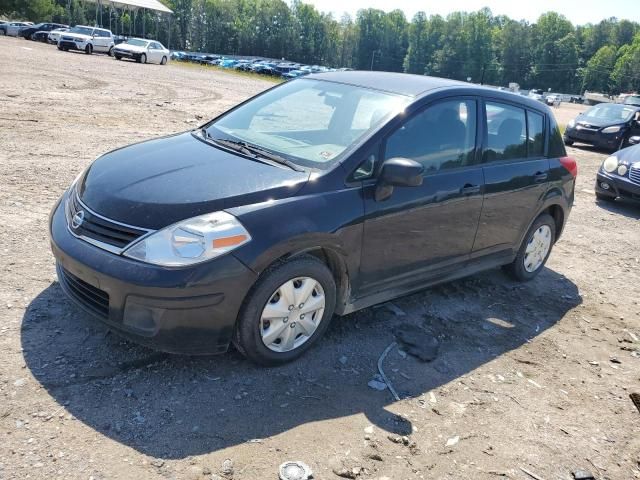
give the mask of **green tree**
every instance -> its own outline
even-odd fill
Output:
[[[582,86],[583,90],[588,90],[608,93],[612,93],[612,84],[610,80],[611,75],[616,62],[616,48],[610,45],[607,45],[600,48],[591,59],[587,62],[584,74],[583,82]]]

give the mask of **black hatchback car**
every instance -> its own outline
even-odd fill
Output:
[[[627,147],[632,136],[640,135],[640,106],[629,104],[621,104],[601,103],[590,108],[568,123],[564,135],[564,141],[566,145],[571,145],[575,142],[590,144],[598,148],[614,151]]]
[[[38,24],[29,26],[20,30],[19,35],[20,36],[26,39],[43,41],[42,39],[43,35],[37,36],[36,34],[40,32],[49,32],[56,29],[61,28],[68,28],[68,25],[61,24],[55,23],[40,23]],[[46,35],[44,35],[44,41],[46,41]]]
[[[54,207],[49,224],[61,288],[81,307],[127,337],[164,351],[192,354],[223,353],[232,341],[249,359],[262,364],[284,363],[301,355],[323,334],[334,314],[342,315],[442,282],[503,265],[519,280],[530,280],[540,272],[563,229],[573,202],[577,162],[567,157],[555,119],[544,104],[517,95],[454,81],[413,75],[349,71],[313,75],[277,86],[243,103],[196,130],[125,147],[99,157],[75,181]]]

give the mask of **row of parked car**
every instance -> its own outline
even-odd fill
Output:
[[[27,40],[40,41],[56,45],[59,50],[64,51],[74,50],[82,51],[87,54],[98,53],[105,53],[119,60],[125,58],[137,61],[139,63],[157,63],[165,66],[171,56],[170,51],[164,47],[161,43],[154,40],[113,35],[111,31],[103,28],[79,25],[72,27],[62,24],[47,22],[35,24],[28,22],[1,22],[0,27],[0,34],[25,38]]]
[[[238,58],[221,56],[221,55],[174,51],[171,55],[174,60],[197,63],[204,65],[218,66],[224,68],[273,76],[281,77],[287,79],[293,79],[313,73],[340,71],[351,70],[347,68],[336,69],[318,65],[307,65],[283,60],[279,61],[261,58]]]

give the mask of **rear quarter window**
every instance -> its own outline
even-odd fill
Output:
[[[548,157],[553,158],[560,158],[566,156],[566,151],[559,126],[558,125],[554,118],[550,115],[549,120],[550,129],[549,127],[549,144]]]

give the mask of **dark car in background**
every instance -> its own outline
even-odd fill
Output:
[[[260,364],[279,364],[298,358],[322,336],[334,314],[342,315],[447,281],[502,265],[519,281],[531,280],[540,272],[565,225],[573,203],[577,165],[567,156],[555,118],[545,104],[513,94],[446,79],[381,72],[337,72],[312,75],[281,84],[235,107],[198,129],[117,149],[96,159],[73,183],[54,206],[50,219],[50,234],[60,284],[67,295],[89,313],[123,335],[160,350],[190,354],[223,353],[232,341],[245,356]]]
[[[68,28],[68,25],[61,24],[57,23],[41,23],[33,25],[24,28],[20,30],[19,35],[20,36],[26,39],[33,40],[38,40],[42,35],[36,39],[36,33],[41,32],[48,32],[44,36],[45,42],[49,32],[56,29],[61,28]]]
[[[632,137],[629,142],[635,145],[623,149],[608,157],[602,164],[597,174],[597,178],[595,188],[596,196],[599,200],[606,201],[612,201],[618,198],[634,201],[640,203],[640,137]]]
[[[612,151],[618,150],[628,146],[630,137],[640,134],[640,106],[608,103],[601,103],[590,108],[568,123],[564,133],[564,141],[566,145],[571,145],[575,142],[584,143],[600,148]]]

